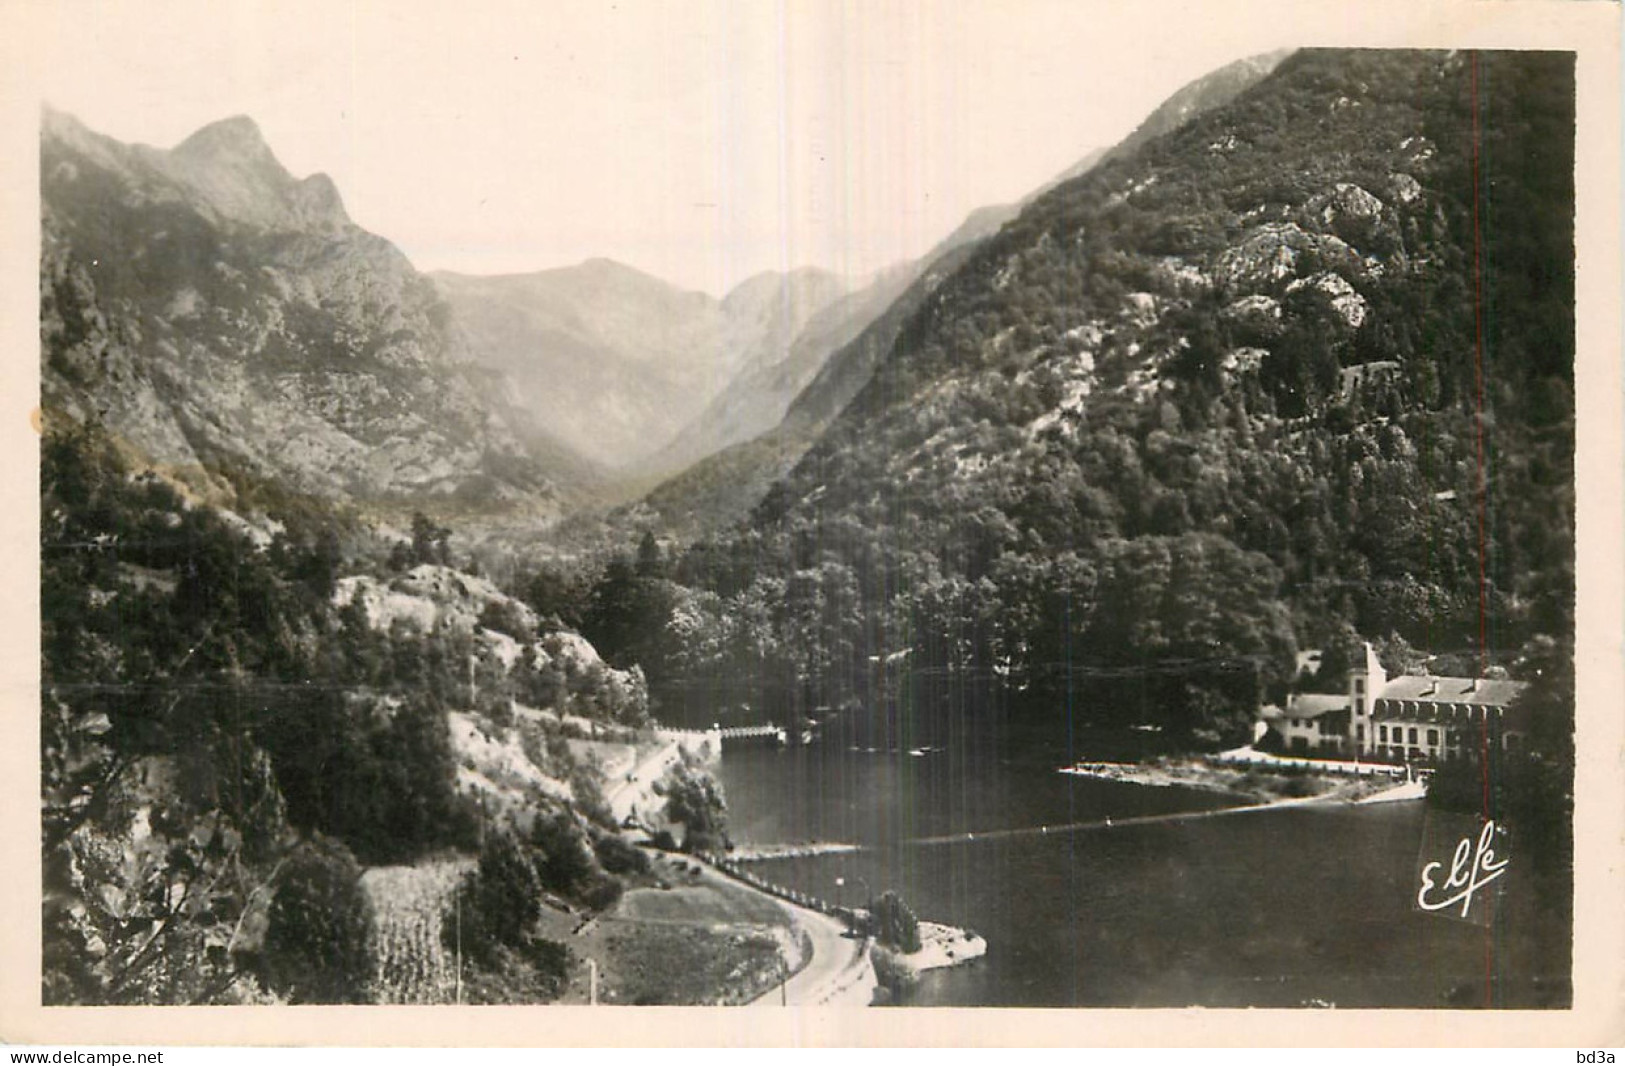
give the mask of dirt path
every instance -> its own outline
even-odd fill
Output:
[[[653,784],[658,781],[668,767],[678,761],[679,756],[676,742],[667,740],[638,760],[629,775],[606,790],[605,799],[617,821],[621,821],[630,815],[635,807],[652,795]]]

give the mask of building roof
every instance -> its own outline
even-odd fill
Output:
[[[1407,675],[1391,678],[1376,695],[1377,700],[1399,700],[1446,704],[1460,704],[1478,706],[1507,706],[1527,686],[1521,681],[1451,677],[1415,676]]]
[[[1290,696],[1284,713],[1288,716],[1300,718],[1312,718],[1338,711],[1346,711],[1350,709],[1349,697],[1345,694],[1334,695],[1311,693],[1297,693]]]

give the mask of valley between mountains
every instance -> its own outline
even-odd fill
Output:
[[[250,117],[224,118],[168,149],[118,142],[53,109],[41,114],[40,398],[43,997],[47,1004],[960,1002],[951,996],[1028,1005],[1184,1005],[1228,985],[1232,967],[1325,955],[1329,982],[1367,1005],[1432,1006],[1453,996],[1505,1006],[1566,1006],[1572,899],[1575,351],[1573,58],[1571,54],[1303,49],[1240,61],[1185,87],[1117,146],[1077,146],[1079,163],[1017,203],[983,207],[921,258],[858,279],[811,267],[755,275],[721,296],[686,290],[609,259],[500,277],[428,272],[350,218],[330,178],[289,174]],[[1427,975],[1369,987],[1359,964],[1305,931],[1244,958],[1217,947],[1110,987],[987,932],[1029,888],[1085,882],[1074,852],[1027,852],[1037,821],[1076,829],[1079,851],[1139,872],[1137,841],[1189,862],[1174,834],[1192,812],[1344,786],[1266,781],[1205,767],[1208,756],[1253,744],[1268,710],[1342,691],[1367,650],[1390,672],[1523,681],[1515,712],[1532,720],[1524,751],[1425,767],[1429,809],[1478,811],[1479,795],[1513,831],[1543,916],[1492,982],[1469,945],[1409,936],[1441,960]],[[1173,760],[1208,790],[1140,803],[1133,773],[1105,784],[1052,773],[1083,760]],[[985,851],[926,878],[925,842],[967,847],[986,820]],[[1023,790],[1048,779],[1087,807],[1068,821]],[[994,906],[969,885],[989,869],[1011,879]],[[1249,1005],[1295,1005],[1317,996],[1306,981]]]

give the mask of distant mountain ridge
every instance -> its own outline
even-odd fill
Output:
[[[246,115],[211,123],[169,150],[118,144],[49,109],[42,118],[42,336],[47,342],[45,396],[75,418],[95,412],[139,453],[218,489],[234,478],[281,480],[300,491],[351,499],[407,499],[417,494],[558,513],[604,498],[610,484],[682,471],[655,499],[692,515],[715,505],[714,521],[730,521],[788,467],[867,381],[903,319],[973,246],[1013,219],[1022,205],[983,207],[927,255],[850,292],[828,272],[806,269],[750,277],[718,301],[605,259],[531,274],[481,278],[445,273],[422,277],[392,244],[353,225],[330,178],[289,175]],[[1246,87],[1274,62],[1251,59],[1188,87],[1140,126],[1141,139]],[[715,481],[720,470],[731,484],[723,494],[688,498],[685,485]],[[1102,159],[1097,151],[1067,172],[1086,171]]]
[[[1151,140],[1172,132],[1201,115],[1227,104],[1266,78],[1296,51],[1289,48],[1237,60],[1185,85],[1161,104],[1122,141],[1105,152],[1100,162],[1124,157]],[[1062,175],[1062,182],[1080,176],[1080,172]]]
[[[236,486],[277,483],[292,491],[372,505],[431,499],[555,515],[562,507],[558,491],[504,412],[504,383],[475,373],[446,327],[447,311],[432,287],[391,243],[351,223],[333,182],[322,174],[297,180],[282,167],[250,119],[240,116],[211,124],[168,151],[102,137],[63,113],[45,110],[41,128],[41,322],[43,403],[56,417],[97,421],[128,449],[202,493],[230,496]]]
[[[804,325],[844,294],[844,285],[830,273],[808,268],[783,274],[765,273],[747,279],[720,300],[703,293],[686,291],[612,260],[596,259],[571,267],[515,275],[473,276],[440,271],[433,281],[451,308],[453,328],[475,362],[507,376],[515,384],[517,401],[576,453],[606,467],[626,467],[649,459],[688,426],[743,368],[780,360]]]
[[[738,375],[678,437],[646,465],[653,473],[667,472],[672,484],[661,489],[658,504],[682,496],[691,465],[697,478],[706,479],[722,469],[732,470],[735,481],[729,496],[759,495],[771,477],[783,472],[776,462],[769,468],[747,470],[749,454],[779,453],[791,438],[809,437],[856,392],[852,387],[872,369],[871,361],[859,353],[834,366],[835,357],[880,321],[896,319],[891,309],[924,281],[928,286],[955,253],[988,237],[1019,214],[1021,203],[989,205],[973,210],[959,226],[919,259],[885,269],[865,286],[828,305],[810,321],[782,357],[757,360],[743,367]],[[704,498],[681,503],[691,514],[715,505],[720,523],[740,513],[735,505],[707,494]],[[1104,156],[1104,150],[1093,152],[1066,173],[1080,172]],[[879,347],[870,342],[854,352],[873,353]]]

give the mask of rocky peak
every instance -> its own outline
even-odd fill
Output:
[[[243,114],[206,125],[163,156],[160,167],[186,186],[221,218],[267,228],[326,231],[349,223],[334,182],[322,173],[300,180],[294,178],[275,156],[254,120]]]
[[[84,141],[93,135],[79,120],[69,113],[58,110],[45,103],[41,108],[41,132],[42,138],[59,140],[72,143]]]
[[[248,115],[238,115],[211,123],[198,130],[173,149],[173,155],[179,158],[204,161],[214,164],[250,164],[268,166],[285,174],[265,141],[257,124]]]
[[[349,222],[339,190],[331,178],[326,173],[315,173],[300,181],[295,190],[295,200],[305,218],[310,221],[326,221],[334,223]]]

